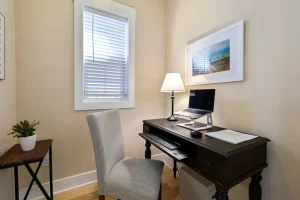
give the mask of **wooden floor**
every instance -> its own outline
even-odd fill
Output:
[[[57,200],[98,200],[97,184],[96,183],[85,186],[72,190],[62,193],[54,195],[54,199]],[[163,173],[162,182],[162,199],[165,200],[182,200],[179,196],[179,178],[174,179],[173,176],[173,171],[167,167],[165,166]],[[106,200],[115,200],[114,198],[106,197]]]

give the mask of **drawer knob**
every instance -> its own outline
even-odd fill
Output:
[[[212,167],[214,165],[212,163],[205,160],[204,163],[205,161],[205,163],[208,167]]]

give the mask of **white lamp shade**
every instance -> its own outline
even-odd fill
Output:
[[[161,92],[173,92],[171,91],[178,92],[185,92],[185,88],[182,81],[181,77],[179,73],[168,73],[165,78],[161,89]]]

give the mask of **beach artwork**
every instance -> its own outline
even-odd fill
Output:
[[[192,75],[195,76],[208,74],[226,71],[230,70],[230,39],[217,43],[207,48],[202,49],[201,51],[193,55],[192,60]]]
[[[223,29],[206,36],[187,45],[186,52],[186,84],[191,85],[208,84],[229,82],[242,81],[244,80],[244,21],[240,21]]]

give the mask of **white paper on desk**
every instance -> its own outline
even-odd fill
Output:
[[[228,130],[216,131],[218,132],[210,132],[205,134],[207,135],[214,138],[228,142],[234,144],[238,144],[246,141],[251,140],[258,137],[253,135],[245,134],[238,132],[230,130],[226,129]]]

